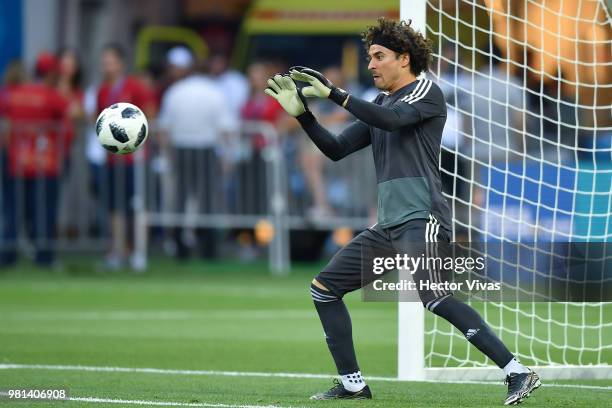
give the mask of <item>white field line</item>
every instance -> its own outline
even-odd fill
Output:
[[[239,318],[247,319],[300,318],[309,319],[315,316],[311,310],[279,310],[273,309],[251,310],[245,310],[241,309],[235,310],[227,309],[229,310],[195,311],[163,310],[133,311],[72,311],[68,312],[60,311],[55,312],[47,311],[40,312],[38,311],[26,312],[22,311],[16,312],[8,312],[0,313],[0,320],[34,321],[89,320],[124,320],[128,321],[135,320],[180,320],[203,319],[216,319]]]
[[[138,373],[176,375],[215,376],[240,377],[288,378],[297,379],[328,379],[333,378],[334,374],[285,373],[279,372],[275,373],[263,372],[222,371],[210,370],[185,370],[169,369],[147,368],[113,367],[66,365],[13,364],[12,364],[0,364],[0,370],[23,369],[43,370],[68,371],[107,372]],[[575,384],[566,384],[544,383],[544,387],[587,389],[612,391],[612,386],[602,386]],[[425,380],[418,382],[435,383],[470,384],[481,385],[494,385],[501,386],[502,382],[482,381],[473,381]],[[393,377],[366,376],[367,380],[371,381],[394,382],[401,382],[403,381]]]
[[[266,405],[238,405],[219,403],[208,403],[204,402],[200,403],[188,403],[180,402],[158,401],[134,400],[112,399],[92,397],[69,397],[58,401],[70,401],[92,403],[115,404],[157,406],[166,406],[195,407],[218,408],[293,408],[288,406]],[[0,395],[9,395],[6,393],[0,393]],[[21,400],[25,402],[29,400]]]
[[[110,399],[89,397],[77,398],[72,398],[72,397],[67,400],[74,401],[96,403],[130,404],[136,405],[157,406],[172,406],[195,407],[226,408],[292,408],[290,407],[285,407],[274,405],[235,405],[219,403],[191,403],[171,402],[151,401]]]

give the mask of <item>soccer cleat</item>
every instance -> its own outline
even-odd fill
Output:
[[[530,393],[541,386],[541,382],[538,375],[534,371],[530,371],[527,373],[512,373],[506,377],[504,383],[508,385],[508,393],[504,405],[515,405],[522,402],[529,397]]]
[[[309,398],[312,400],[320,400],[343,399],[372,399],[372,395],[368,385],[367,384],[364,388],[357,392],[353,392],[346,390],[342,384],[338,379],[334,379],[334,386],[327,391],[320,393],[314,395]]]

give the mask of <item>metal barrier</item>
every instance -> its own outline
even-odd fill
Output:
[[[0,242],[0,263],[11,264],[16,261],[18,253],[30,254],[42,264],[52,263],[55,251],[98,251],[106,246],[109,234],[98,200],[94,198],[91,189],[90,167],[84,154],[85,140],[80,135],[82,129],[75,129],[63,122],[37,122],[9,123],[2,120],[0,128]]]
[[[268,225],[274,235],[269,245],[269,262],[272,273],[286,273],[290,270],[289,249],[289,232],[293,229],[332,230],[341,227],[364,229],[371,220],[370,213],[375,204],[375,190],[364,192],[364,187],[375,189],[374,167],[369,149],[359,152],[339,163],[334,163],[324,158],[332,167],[329,171],[336,193],[329,196],[341,205],[335,205],[335,213],[322,216],[308,214],[306,202],[308,194],[304,181],[296,182],[296,154],[295,137],[280,137],[275,127],[266,122],[245,121],[242,125],[241,134],[234,140],[227,140],[213,148],[189,149],[162,147],[154,161],[144,159],[144,153],[137,153],[136,248],[140,257],[146,258],[149,236],[148,231],[151,227],[180,228],[255,229]]]
[[[109,155],[100,147],[90,126],[68,132],[63,123],[46,123],[44,128],[12,124],[10,130],[3,129],[4,141],[0,148],[0,255],[33,254],[46,250],[57,251],[112,252],[127,255],[132,248],[137,267],[143,267],[153,230],[171,234],[184,228],[196,229],[206,236],[212,230],[255,230],[263,234],[268,246],[268,257],[271,270],[277,274],[290,271],[290,230],[332,230],[342,227],[357,230],[368,227],[376,198],[374,170],[370,150],[365,149],[335,163],[320,155],[305,134],[280,136],[274,126],[264,122],[243,122],[240,134],[208,148],[195,149],[177,148],[159,142],[154,125],[145,148],[138,151],[125,163],[126,156]],[[318,213],[304,170],[309,164],[300,160],[305,151],[315,157],[325,184],[323,194],[333,211],[325,214]],[[30,146],[16,146],[25,141]]]

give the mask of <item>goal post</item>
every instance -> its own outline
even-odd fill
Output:
[[[438,83],[447,96],[448,116],[443,138],[440,170],[454,221],[453,241],[538,242],[612,242],[612,118],[610,108],[612,101],[612,18],[606,0],[532,0],[526,1],[468,0],[400,0],[400,15],[434,42],[434,63],[429,75]],[[490,301],[472,304],[520,361],[537,370],[544,379],[612,379],[612,302],[582,302],[542,303]],[[398,303],[398,379],[403,380],[499,380],[504,374],[444,320],[427,312],[419,302]]]
[[[401,380],[411,380],[416,381],[425,379],[425,310],[421,303],[415,302],[398,302],[398,378]],[[400,18],[405,21],[412,20],[411,26],[423,33],[426,33],[426,10],[427,4],[426,0],[400,0]]]

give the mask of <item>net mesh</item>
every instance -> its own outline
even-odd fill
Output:
[[[453,213],[455,241],[610,241],[612,237],[612,41],[612,18],[605,0],[475,1],[429,0],[427,4],[427,37],[434,42],[435,62],[432,72],[447,97],[448,117],[442,144],[441,167],[444,189]],[[489,302],[473,304],[514,353],[525,363],[533,365],[584,365],[609,363],[612,359],[612,305],[608,303],[552,303]],[[426,322],[426,367],[487,366],[493,364],[467,343],[457,331],[441,319],[430,316]]]

